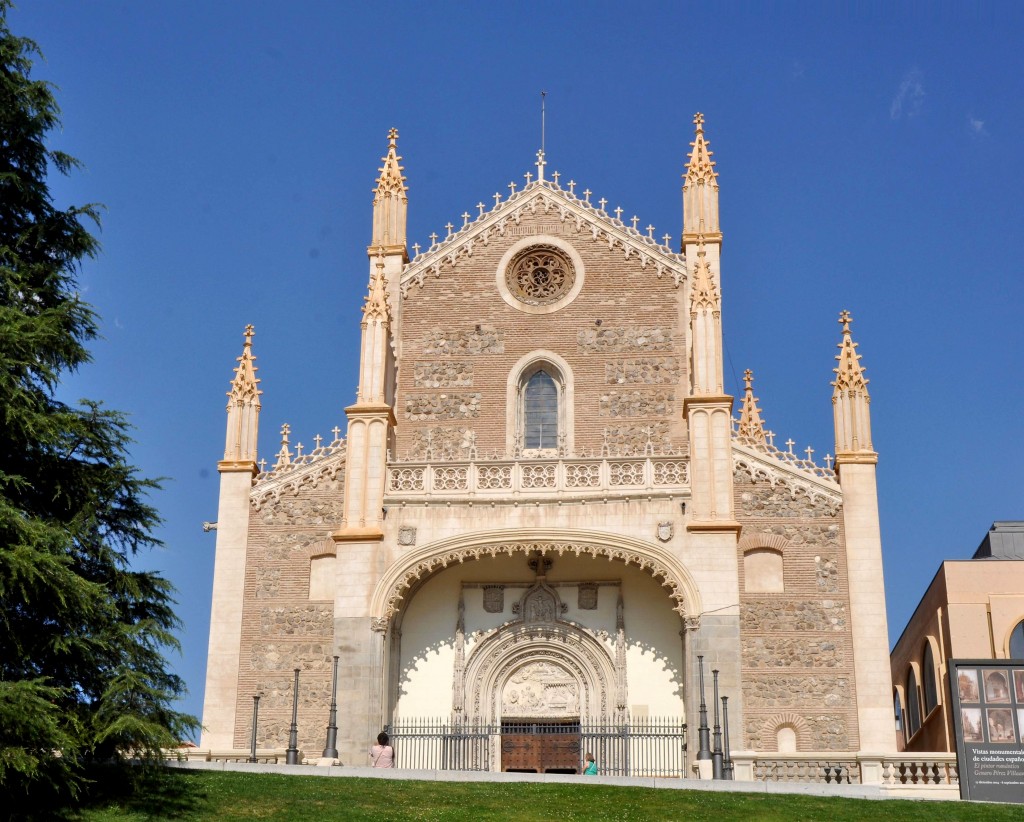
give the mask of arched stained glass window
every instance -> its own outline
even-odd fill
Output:
[[[1011,634],[1009,644],[1009,656],[1013,659],[1024,659],[1024,619],[1016,625],[1016,626]]]
[[[524,399],[524,414],[523,447],[527,449],[554,449],[558,447],[558,389],[556,383],[546,371],[540,369],[530,377],[525,386]]]
[[[923,668],[924,712],[926,717],[938,704],[935,664],[931,643],[926,641],[924,650],[923,661]]]

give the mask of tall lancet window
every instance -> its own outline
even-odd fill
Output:
[[[539,370],[530,377],[525,386],[523,403],[523,448],[528,449],[555,449],[559,447],[558,404],[558,387],[550,375],[544,370]]]

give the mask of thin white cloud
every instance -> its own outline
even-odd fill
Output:
[[[979,137],[988,136],[988,131],[985,126],[985,121],[977,118],[972,114],[968,114],[967,119],[968,129],[972,136]]]
[[[907,72],[902,79],[896,94],[890,105],[890,113],[891,119],[896,120],[905,115],[909,118],[916,116],[922,112],[925,96],[922,71],[915,67]]]

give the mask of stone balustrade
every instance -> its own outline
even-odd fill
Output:
[[[638,456],[615,458],[581,458],[477,461],[463,462],[392,462],[388,469],[386,496],[389,501],[423,501],[427,499],[493,499],[497,502],[520,501],[568,496],[581,497],[669,496],[689,491],[688,460],[683,456],[667,457]]]

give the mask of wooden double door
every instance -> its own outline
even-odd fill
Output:
[[[581,761],[581,737],[579,723],[574,721],[554,722],[516,722],[502,723],[501,750],[501,771],[547,773],[578,773]]]

